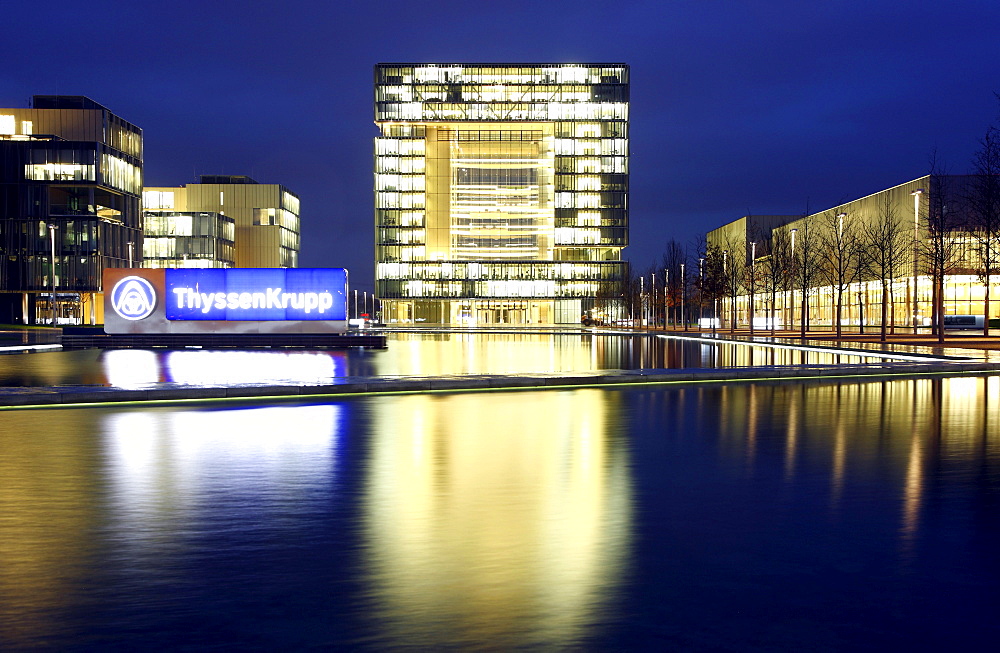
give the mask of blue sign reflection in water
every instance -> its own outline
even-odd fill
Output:
[[[154,638],[163,647],[225,644],[266,648],[339,645],[377,649],[398,646],[650,648],[713,650],[972,648],[999,634],[996,622],[1000,503],[1000,377],[833,385],[779,385],[392,396],[317,405],[224,410],[71,410],[0,413],[4,564],[0,566],[0,630],[9,646],[141,646]]]
[[[107,350],[101,356],[105,375],[110,385],[128,389],[146,388],[164,382],[198,386],[210,386],[252,384],[318,384],[331,383],[345,375],[346,353],[342,351],[311,352],[307,351],[240,351],[236,350],[220,351],[183,350],[171,351],[128,350]]]

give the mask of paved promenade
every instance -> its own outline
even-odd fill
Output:
[[[774,383],[829,382],[836,380],[871,381],[899,378],[1000,374],[1000,361],[990,360],[989,349],[972,346],[974,339],[968,341],[950,340],[945,349],[895,339],[889,347],[864,342],[843,342],[838,345],[822,338],[823,333],[807,339],[807,346],[837,353],[870,355],[881,351],[879,362],[862,364],[796,365],[684,369],[604,370],[591,372],[476,375],[457,375],[426,377],[339,378],[328,384],[276,385],[237,384],[205,386],[159,383],[149,387],[131,389],[103,386],[0,387],[0,409],[108,404],[197,402],[306,401],[349,395],[563,388],[568,387],[616,387],[654,384],[661,385],[722,384],[754,381]],[[766,337],[756,335],[751,339],[748,333],[718,333],[719,339],[763,346],[798,347],[803,342],[798,338]],[[657,337],[666,335],[700,338],[698,332],[630,331],[624,333],[632,337]]]
[[[339,378],[328,384],[276,385],[239,384],[203,386],[163,383],[136,389],[101,386],[0,387],[0,409],[108,404],[234,401],[307,401],[346,395],[535,389],[570,387],[608,387],[649,384],[667,385],[718,384],[749,382],[830,382],[835,380],[872,381],[888,379],[993,374],[1000,374],[1000,339],[967,336],[949,337],[945,348],[925,337],[899,333],[887,345],[852,333],[838,343],[830,339],[830,332],[811,332],[804,346],[847,355],[879,356],[879,362],[859,364],[789,365],[717,368],[614,370],[565,373],[530,373],[495,375],[457,375],[422,377]],[[803,341],[791,332],[778,332],[774,338],[757,330],[752,338],[747,330],[734,333],[719,331],[715,336],[720,340],[759,346],[802,347]],[[629,337],[659,337],[704,338],[711,332],[646,330],[613,330]]]

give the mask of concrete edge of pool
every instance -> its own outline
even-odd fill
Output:
[[[827,381],[876,381],[885,379],[1000,374],[1000,364],[979,362],[937,362],[920,363],[884,363],[880,364],[746,367],[742,368],[610,370],[584,373],[541,373],[506,375],[475,375],[426,377],[350,379],[335,384],[307,385],[193,386],[128,389],[100,386],[0,387],[0,410],[20,410],[36,408],[81,407],[98,405],[159,404],[216,402],[300,401],[327,397],[410,393],[549,389],[573,387],[599,387],[653,384],[664,385],[720,384],[762,381],[776,382]]]

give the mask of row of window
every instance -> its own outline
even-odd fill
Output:
[[[612,295],[616,289],[616,282],[588,282],[556,280],[494,281],[468,281],[464,282],[397,280],[381,280],[376,282],[376,291],[379,297],[385,299],[430,298],[534,298],[538,299],[571,298],[593,298]]]
[[[401,102],[378,102],[376,106],[376,121],[403,120],[443,121],[529,121],[590,120],[628,120],[628,102],[539,103],[481,104]]]
[[[442,261],[438,262],[382,262],[377,265],[376,278],[380,280],[391,279],[407,279],[430,280],[446,279],[465,280],[492,279],[497,280],[602,280],[619,279],[623,273],[625,263],[618,261],[592,262],[460,262]]]
[[[375,97],[377,102],[422,102],[479,103],[552,102],[565,103],[594,101],[607,102],[626,102],[629,98],[629,90],[627,86],[607,84],[577,85],[510,85],[496,86],[463,84],[465,85],[397,85],[376,87]]]
[[[405,66],[391,65],[378,65],[375,70],[375,84],[454,83],[489,84],[554,84],[607,83],[628,84],[628,67],[623,65],[609,65],[588,66],[568,64],[564,65],[548,65],[534,66],[409,65]]]
[[[233,219],[217,213],[206,212],[202,213],[147,213],[144,217],[144,232],[146,236],[208,236],[219,237],[229,241],[235,241],[235,223]]]

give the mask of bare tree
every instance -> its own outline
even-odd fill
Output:
[[[704,304],[706,298],[703,292],[703,279],[705,271],[705,264],[708,254],[707,240],[704,234],[700,234],[691,244],[690,250],[692,253],[692,266],[696,263],[693,259],[697,258],[697,268],[692,267],[691,277],[692,279],[691,287],[695,292],[695,297],[697,301],[698,321],[698,327],[701,328],[701,324],[700,320],[703,316]]]
[[[737,319],[736,301],[744,279],[746,264],[746,242],[738,239],[732,239],[726,242],[725,248],[722,253],[723,257],[723,271],[726,283],[726,294],[730,303],[730,310],[729,329],[731,333],[735,331]]]
[[[944,281],[947,275],[953,273],[959,263],[959,247],[961,232],[959,232],[959,214],[949,202],[953,199],[947,175],[931,173],[926,211],[917,217],[922,224],[925,238],[917,244],[922,269],[932,278],[932,323],[939,343],[944,343]],[[932,171],[938,169],[936,159],[932,154]]]
[[[989,335],[991,277],[1000,272],[1000,128],[992,124],[979,142],[980,147],[973,158],[973,169],[967,202],[970,223],[968,227],[975,259],[977,275],[984,286],[984,335]]]
[[[820,218],[822,226],[822,254],[823,262],[820,268],[820,276],[834,291],[833,329],[838,340],[842,337],[842,317],[844,298],[847,287],[857,279],[859,274],[858,256],[859,248],[857,219],[840,208],[825,212]]]
[[[892,295],[891,286],[905,263],[909,250],[907,246],[908,233],[902,224],[889,195],[885,194],[879,204],[877,217],[867,223],[861,234],[862,249],[867,274],[879,280],[881,288],[881,305],[880,340],[884,343],[887,339],[887,322],[895,334],[895,302],[889,302]]]
[[[769,297],[769,317],[771,336],[775,336],[776,320],[776,301],[778,293],[788,288],[790,283],[791,261],[789,235],[783,230],[777,229],[772,232],[769,245],[770,251],[764,262],[762,280],[765,292]]]
[[[747,292],[748,303],[747,310],[749,332],[752,337],[755,331],[756,303],[756,296],[760,285],[762,269],[758,265],[758,254],[763,253],[764,248],[763,237],[759,225],[748,213],[747,220],[747,242],[744,247],[745,263],[743,269],[743,285]]]
[[[662,257],[662,268],[664,272],[664,295],[666,307],[670,310],[673,323],[676,327],[677,319],[677,308],[680,304],[681,292],[681,265],[687,262],[687,255],[686,248],[676,240],[672,239],[668,241]]]
[[[791,235],[790,246],[792,261],[792,269],[795,280],[795,285],[801,290],[800,317],[800,338],[805,339],[809,324],[809,292],[814,287],[819,274],[819,258],[820,244],[819,229],[814,217],[807,214],[798,224]]]
[[[717,247],[707,247],[699,280],[699,295],[711,303],[713,310],[712,329],[714,334],[719,324],[719,304],[726,296],[728,286],[727,265],[727,256],[723,250]]]

